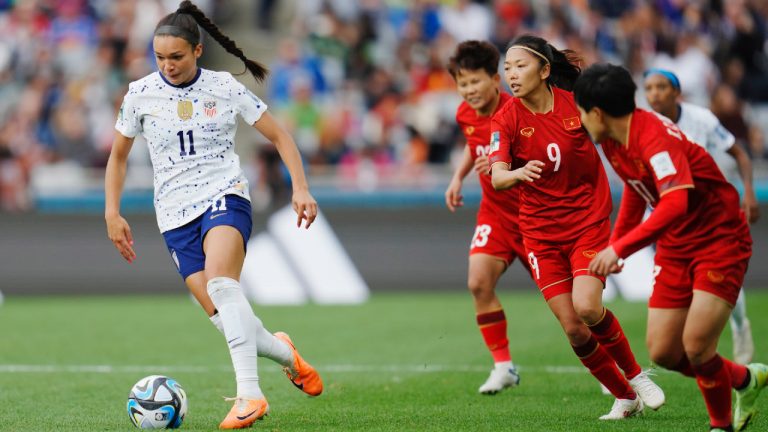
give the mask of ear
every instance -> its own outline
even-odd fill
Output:
[[[201,57],[203,50],[202,44],[198,44],[194,47],[193,52],[193,53],[196,59],[198,59]]]
[[[542,80],[543,81],[547,80],[551,74],[551,64],[549,63],[545,63],[540,70],[540,76]]]
[[[501,81],[501,77],[499,73],[497,73],[492,76],[492,80],[494,81],[497,86],[498,87]]]

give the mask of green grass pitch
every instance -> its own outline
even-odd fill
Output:
[[[521,368],[522,386],[495,396],[480,396],[476,390],[486,377],[492,363],[476,327],[468,293],[413,294],[376,294],[365,306],[254,307],[270,331],[289,331],[303,355],[321,371],[326,387],[324,395],[311,400],[291,386],[275,363],[260,359],[261,383],[271,405],[271,414],[254,428],[279,431],[707,431],[708,422],[703,402],[694,381],[661,370],[656,378],[667,394],[667,405],[657,412],[647,411],[643,416],[618,422],[602,422],[596,419],[611,408],[612,398],[602,395],[598,384],[578,362],[542,299],[536,294],[502,294],[507,315],[513,358]],[[198,307],[185,296],[168,297],[80,297],[8,298],[0,310],[0,431],[78,431],[133,430],[125,409],[128,390],[139,378],[152,374],[170,375],[185,387],[191,405],[182,430],[214,430],[230,407],[221,396],[234,396],[235,386],[225,342]],[[644,343],[645,305],[618,301],[609,304],[621,321],[642,366],[649,366]],[[768,349],[762,336],[768,331],[768,318],[759,312],[768,309],[768,291],[752,290],[747,297],[759,360],[768,361]],[[751,431],[768,431],[768,394],[757,402],[762,413],[750,427]],[[730,357],[730,333],[726,328],[720,350]]]

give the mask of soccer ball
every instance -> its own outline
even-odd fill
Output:
[[[127,412],[133,424],[138,428],[146,429],[178,428],[182,423],[188,408],[186,393],[179,383],[169,377],[158,375],[152,375],[139,380],[131,389],[127,403]]]

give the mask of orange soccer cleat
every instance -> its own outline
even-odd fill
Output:
[[[259,399],[254,399],[234,398],[235,402],[233,407],[223,421],[219,424],[219,429],[240,429],[250,427],[255,421],[260,420],[268,414],[269,406],[265,398]]]
[[[323,384],[319,374],[315,369],[300,356],[289,336],[283,332],[277,332],[273,335],[289,345],[293,353],[294,359],[293,367],[284,367],[284,371],[291,382],[299,389],[311,396],[317,396],[321,394],[323,390]]]

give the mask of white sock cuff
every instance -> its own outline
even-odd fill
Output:
[[[209,280],[207,284],[207,290],[208,294],[212,297],[219,292],[225,289],[235,289],[240,290],[240,285],[238,281],[234,279],[226,277],[221,276],[219,277],[215,277]]]

